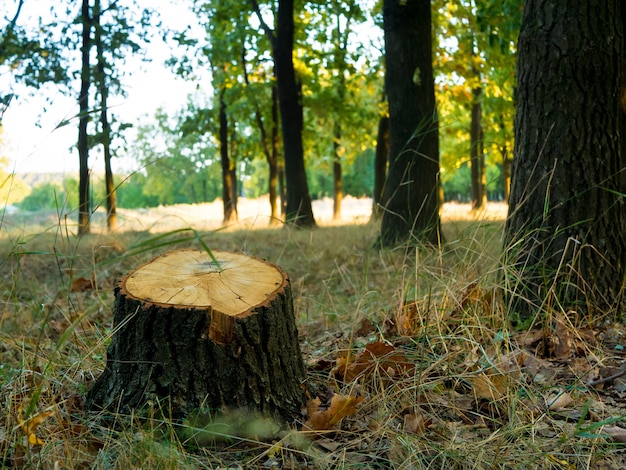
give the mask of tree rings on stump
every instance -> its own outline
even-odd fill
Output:
[[[194,409],[245,408],[291,421],[298,417],[305,400],[303,388],[304,368],[299,346],[289,278],[278,266],[257,258],[235,253],[180,250],[159,256],[129,274],[115,289],[114,334],[108,350],[105,370],[86,395],[89,409],[127,412],[157,399],[175,416],[185,415]]]

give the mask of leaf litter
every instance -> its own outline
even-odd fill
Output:
[[[626,390],[624,358],[626,335],[623,325],[611,324],[584,328],[572,326],[569,315],[551,315],[541,328],[514,332],[496,319],[501,315],[496,295],[476,280],[462,281],[417,295],[399,288],[397,280],[376,281],[375,289],[395,294],[369,307],[360,306],[366,295],[351,278],[345,287],[329,274],[323,279],[324,257],[307,257],[307,266],[295,255],[291,267],[286,257],[277,261],[300,282],[295,288],[299,311],[306,312],[320,296],[311,286],[323,285],[334,299],[344,296],[357,317],[345,322],[322,315],[300,325],[308,368],[307,387],[311,394],[301,420],[285,432],[246,441],[235,439],[216,446],[200,447],[197,456],[191,450],[177,447],[187,461],[194,463],[219,460],[225,465],[246,459],[266,468],[346,468],[351,465],[372,465],[380,468],[436,466],[445,458],[453,469],[481,458],[487,466],[498,466],[498,454],[513,467],[578,468],[591,459],[596,468],[622,468],[626,423]],[[59,275],[59,283],[71,292],[44,300],[50,311],[47,327],[37,307],[21,318],[24,328],[19,331],[5,312],[3,321],[20,334],[3,335],[2,362],[11,363],[24,386],[27,380],[14,358],[22,356],[25,363],[62,359],[52,375],[42,368],[46,383],[36,409],[20,418],[18,412],[0,428],[0,444],[5,463],[26,466],[34,462],[33,451],[51,457],[50,449],[69,445],[89,463],[123,445],[108,431],[93,425],[78,405],[70,405],[68,397],[89,386],[102,362],[102,332],[111,327],[101,295],[88,275],[71,290]],[[15,410],[39,384],[29,383],[24,392],[16,393],[20,380],[5,380],[2,394]],[[140,459],[139,444],[163,438],[140,423],[134,441],[129,433],[128,458]],[[369,262],[370,274],[404,268],[405,259],[392,256]],[[63,335],[69,319],[86,317],[72,342]],[[29,269],[30,256],[17,267],[32,276],[55,272],[53,263],[49,269]],[[106,267],[122,274],[138,262],[126,257],[124,266]],[[20,299],[40,300],[30,292],[21,292]],[[52,291],[50,278],[41,278],[39,284]],[[289,248],[295,252],[309,242],[297,241]],[[445,273],[437,278],[444,280],[459,273]],[[80,356],[75,341],[85,348]],[[348,276],[342,267],[337,275]],[[57,351],[68,353],[66,361]]]

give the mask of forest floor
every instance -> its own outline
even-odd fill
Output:
[[[547,305],[528,330],[511,328],[501,294],[512,271],[502,264],[502,232],[507,206],[492,203],[485,212],[473,214],[467,205],[446,204],[442,212],[444,243],[440,248],[373,250],[379,227],[370,221],[371,200],[346,199],[341,222],[331,221],[329,200],[314,202],[314,213],[321,227],[311,231],[268,226],[267,201],[240,201],[240,222],[222,230],[220,203],[129,211],[120,210],[120,232],[108,235],[102,226],[103,214],[98,212],[91,236],[74,236],[75,219],[48,213],[6,215],[0,225],[0,467],[18,468],[175,469],[305,468],[316,469],[372,468],[389,469],[433,468],[626,469],[626,384],[624,360],[626,329],[608,318],[588,318]],[[275,262],[290,275],[301,346],[307,369],[306,386],[311,399],[301,421],[283,427],[263,421],[266,432],[260,433],[254,417],[226,413],[214,416],[212,425],[167,420],[158,414],[120,415],[108,426],[82,406],[85,392],[102,371],[112,333],[113,289],[122,276],[165,250],[186,247],[200,248],[202,243],[216,250],[242,251]],[[317,412],[327,421],[304,430],[302,424]]]

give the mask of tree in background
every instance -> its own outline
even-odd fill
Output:
[[[81,36],[82,40],[80,48],[81,52],[80,92],[78,97],[79,109],[78,149],[79,157],[79,185],[78,230],[78,234],[86,234],[90,232],[90,217],[91,209],[89,187],[89,182],[90,178],[88,161],[89,155],[89,146],[87,128],[90,119],[89,114],[89,90],[91,83],[91,75],[90,52],[92,44],[91,35],[92,21],[89,0],[82,0],[81,9],[80,21],[82,32]]]
[[[79,233],[89,233],[89,219],[92,206],[90,186],[89,151],[96,144],[104,144],[105,170],[110,191],[107,193],[108,223],[112,228],[114,209],[114,188],[110,160],[113,153],[110,141],[126,126],[121,124],[117,132],[113,130],[108,115],[107,97],[112,93],[124,95],[121,80],[128,52],[139,53],[146,38],[146,26],[151,20],[150,11],[138,8],[136,3],[116,0],[105,6],[98,0],[92,5],[89,0],[82,0],[78,14],[74,9],[76,5],[73,1],[50,6],[49,19],[43,20],[43,11],[38,26],[29,30],[20,27],[17,22],[23,1],[19,2],[16,14],[0,40],[4,46],[0,50],[0,66],[8,66],[16,83],[22,83],[36,90],[40,89],[44,83],[56,83],[63,94],[74,97],[75,89],[71,84],[78,77],[81,83],[78,99],[79,108],[78,119],[79,134],[77,143],[80,170],[79,211]],[[102,130],[98,133],[90,116],[97,111],[88,106],[94,96],[90,96],[90,89],[99,95],[99,111]],[[89,54],[93,47],[97,48],[95,64]],[[60,123],[58,127],[70,124],[70,119]],[[79,62],[76,52],[81,51]],[[140,17],[135,16],[138,10]]]
[[[97,65],[96,81],[98,85],[100,97],[100,113],[101,135],[104,156],[105,174],[106,194],[107,230],[114,231],[117,226],[116,203],[116,194],[111,163],[111,128],[108,114],[108,86],[105,68],[104,45],[103,47],[101,16],[101,4],[100,0],[95,0],[93,19]]]
[[[471,168],[471,200],[475,209],[482,207],[486,201],[486,187],[494,183],[485,177],[492,172],[488,169],[497,165],[501,170],[503,197],[508,200],[509,165],[512,154],[514,103],[516,41],[521,19],[521,3],[513,0],[500,0],[496,2],[481,0],[465,0],[457,2],[434,0],[434,19],[437,42],[435,58],[435,68],[441,139],[442,182],[446,186],[462,166],[469,164]]]
[[[384,189],[382,222],[379,245],[389,246],[405,241],[419,240],[427,243],[438,244],[440,240],[438,188],[439,162],[437,113],[435,100],[432,62],[431,9],[430,0],[418,0],[404,3],[391,0],[385,0],[383,9],[384,21],[386,65],[385,85],[389,104],[390,132],[389,171]]]
[[[619,0],[528,0],[525,5],[519,42],[517,117],[515,123],[515,152],[509,213],[505,229],[506,292],[514,320],[526,321],[534,319],[538,312],[551,310],[605,315],[622,307],[624,273],[626,266],[626,221],[619,190],[620,158],[619,110],[620,67],[623,50]]]
[[[294,0],[279,0],[276,18],[276,31],[272,30],[265,21],[258,4],[255,0],[250,0],[257,15],[258,19],[272,46],[272,53],[276,70],[278,95],[282,127],[287,199],[286,210],[286,222],[303,227],[311,227],[316,225],[312,210],[311,199],[309,192],[304,161],[304,153],[302,141],[303,123],[303,117],[301,87],[297,80],[293,62],[294,26]]]

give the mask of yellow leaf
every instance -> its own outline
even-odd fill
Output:
[[[44,443],[36,434],[37,428],[47,419],[56,413],[53,411],[48,411],[39,413],[28,419],[24,420],[23,415],[23,406],[21,403],[18,408],[18,423],[24,433],[27,437],[28,443],[30,445],[43,445]]]

